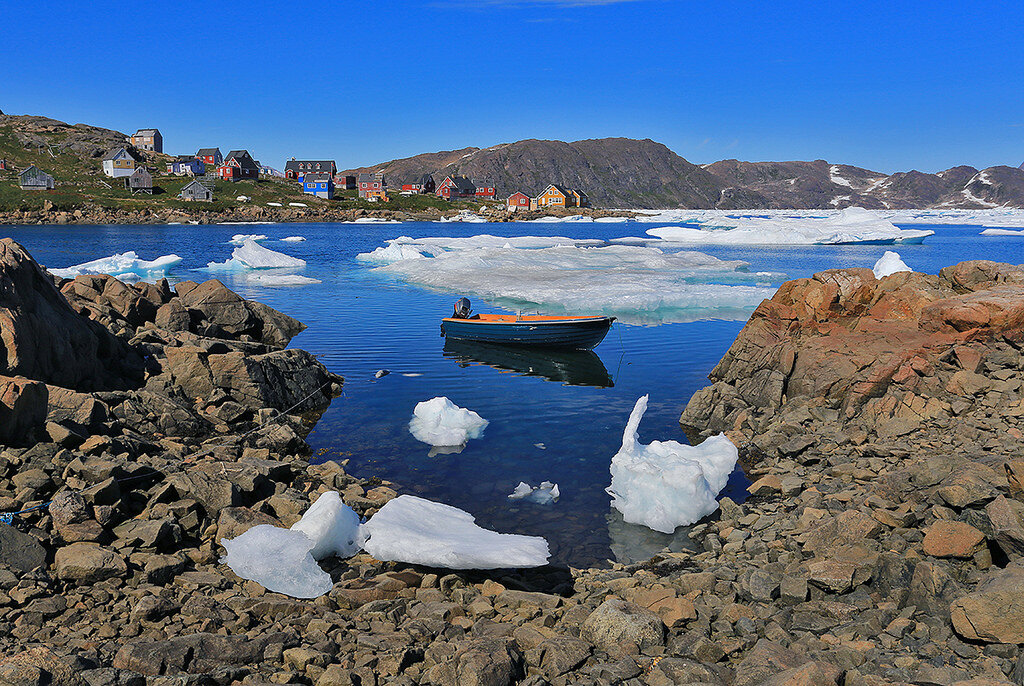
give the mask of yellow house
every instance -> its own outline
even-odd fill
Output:
[[[537,198],[537,208],[550,207],[559,207],[563,208],[576,206],[575,197],[572,192],[557,184],[550,184]]]

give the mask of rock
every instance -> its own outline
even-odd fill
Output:
[[[233,539],[254,526],[261,524],[267,524],[277,526],[283,526],[279,520],[267,514],[242,507],[226,507],[220,510],[217,525],[217,532],[215,540],[218,544],[224,538]]]
[[[959,509],[985,503],[1000,495],[1000,489],[1006,479],[986,465],[975,462],[967,462],[941,481],[936,493],[951,507]]]
[[[990,523],[996,543],[1011,560],[1019,560],[1024,559],[1024,503],[999,496],[988,504],[985,511]]]
[[[585,619],[580,635],[602,649],[607,650],[619,647],[631,652],[638,652],[652,646],[664,645],[664,625],[661,619],[651,611],[631,603],[613,597],[606,600]]]
[[[843,671],[829,662],[814,661],[776,674],[761,682],[759,686],[824,686],[836,684]]]
[[[945,619],[948,615],[948,609],[951,602],[963,594],[963,590],[960,584],[950,575],[944,563],[926,561],[918,562],[914,569],[913,575],[910,585],[906,605],[914,605],[919,610]]]
[[[58,549],[55,555],[54,563],[56,574],[62,580],[90,583],[114,577],[124,576],[128,571],[124,559],[113,551],[93,543],[74,543]]]
[[[526,653],[526,662],[531,666],[536,667],[549,679],[562,675],[574,669],[584,662],[590,655],[593,647],[587,642],[581,639],[570,637],[557,637],[544,640]]]
[[[21,377],[0,376],[0,444],[13,445],[30,445],[46,423],[48,394],[46,384]],[[0,350],[6,342],[7,331],[2,331],[0,339]],[[2,310],[0,310],[0,325],[2,325]]]
[[[193,288],[180,297],[181,306],[199,312],[206,324],[214,329],[213,333],[222,332],[218,337],[226,338],[246,336],[274,347],[284,348],[293,336],[306,328],[302,323],[265,305],[245,300],[225,287],[219,280],[211,279]]]
[[[46,552],[43,546],[33,537],[19,531],[13,527],[0,522],[0,563],[20,572],[28,572],[46,566]]]
[[[980,583],[975,591],[954,601],[950,606],[950,614],[954,629],[958,634],[966,639],[991,643],[1024,643],[1024,565],[1013,563],[1002,570],[997,570]]]
[[[190,331],[191,319],[187,309],[183,306],[179,300],[173,300],[160,306],[155,313],[154,323],[160,328],[170,331]]]
[[[923,540],[923,547],[925,553],[934,557],[945,558],[970,558],[981,549],[984,544],[985,538],[984,534],[975,528],[962,522],[946,520],[939,520],[929,528]]]
[[[247,666],[261,661],[266,646],[286,641],[281,634],[269,634],[252,640],[244,636],[226,636],[208,633],[198,633],[157,641],[146,639],[136,639],[125,643],[115,655],[112,665],[119,669],[126,669],[146,675],[170,675],[183,673],[198,674],[206,673],[225,666]]]
[[[839,546],[855,544],[875,537],[882,529],[882,525],[869,515],[855,510],[847,510],[834,517],[822,522],[807,533],[803,535],[804,549],[812,553],[823,552]]]
[[[809,662],[809,658],[772,641],[761,638],[736,666],[734,686],[750,686],[763,683],[766,679]]]
[[[675,657],[667,657],[658,661],[647,673],[644,678],[644,683],[650,686],[671,686],[677,684],[701,684],[707,686],[724,686],[727,682],[723,679],[722,675],[711,666],[694,661]]]
[[[440,686],[508,686],[516,680],[520,672],[518,657],[513,654],[509,642],[501,639],[485,638],[473,638],[452,643],[453,654],[451,658],[431,668],[428,673],[431,683]]]

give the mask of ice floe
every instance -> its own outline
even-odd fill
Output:
[[[438,447],[463,446],[471,439],[480,437],[489,422],[475,412],[458,406],[444,396],[418,403],[415,408],[413,417],[409,424],[410,431],[417,440]]]
[[[241,245],[233,250],[231,258],[224,263],[210,262],[206,268],[213,271],[233,271],[251,269],[295,268],[305,267],[306,261],[272,250],[258,244],[251,237],[244,239]]]
[[[68,267],[49,269],[50,273],[61,278],[73,278],[80,275],[95,274],[107,274],[118,278],[124,281],[155,280],[168,275],[173,267],[181,263],[182,258],[174,254],[162,256],[150,261],[140,259],[135,251],[129,251]]]
[[[980,235],[985,236],[1024,236],[1024,230],[1001,229],[997,228],[989,228],[980,232]]]
[[[459,210],[457,214],[450,217],[446,217],[442,216],[438,221],[442,223],[458,222],[473,223],[485,223],[487,220],[481,217],[469,210]]]
[[[237,234],[231,237],[229,242],[236,245],[243,245],[246,240],[259,241],[268,239],[268,236],[264,234]]]
[[[549,481],[543,481],[539,486],[534,487],[524,482],[519,482],[513,492],[506,497],[511,500],[523,500],[544,505],[552,503],[558,500],[560,493],[558,485]]]
[[[882,257],[877,261],[873,267],[873,271],[876,278],[880,279],[898,272],[908,272],[913,271],[909,266],[904,263],[898,253],[891,251],[885,251]]]
[[[618,316],[622,322],[641,324],[690,321],[709,318],[729,319],[746,318],[755,306],[775,292],[771,285],[783,281],[785,274],[748,272],[746,262],[720,259],[697,251],[667,251],[647,246],[605,245],[603,241],[581,241],[557,237],[525,237],[509,238],[484,235],[465,238],[396,239],[370,253],[359,254],[359,259],[381,265],[374,271],[414,284],[446,292],[477,298],[512,310],[539,311],[549,314],[600,314]]]
[[[302,236],[289,236],[281,239],[282,242],[302,242],[306,240],[306,238]]]
[[[647,407],[648,398],[645,394],[637,401],[626,426],[621,447],[611,461],[611,485],[606,490],[612,497],[612,506],[622,513],[625,522],[644,525],[656,531],[672,533],[676,527],[694,523],[718,510],[717,496],[725,486],[738,460],[738,450],[724,434],[710,437],[698,446],[687,446],[674,441],[654,441],[646,445],[639,442],[638,425]]]
[[[535,567],[545,565],[550,554],[547,542],[541,537],[499,533],[479,527],[471,514],[451,506],[408,495],[401,495],[387,503],[360,528],[364,538],[363,549],[375,558],[382,561],[395,561],[453,569],[482,569]]]

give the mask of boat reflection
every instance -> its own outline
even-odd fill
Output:
[[[503,345],[446,339],[442,354],[464,367],[476,364],[480,364],[529,376],[537,376],[568,385],[602,387],[612,387],[614,383],[599,356],[591,350],[567,351],[533,349]]]

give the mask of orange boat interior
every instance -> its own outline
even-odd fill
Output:
[[[479,314],[470,319],[461,319],[446,318],[445,321],[452,321],[486,323],[505,323],[528,322],[555,321],[572,321],[601,319],[604,317],[598,316],[561,316],[527,315]]]

